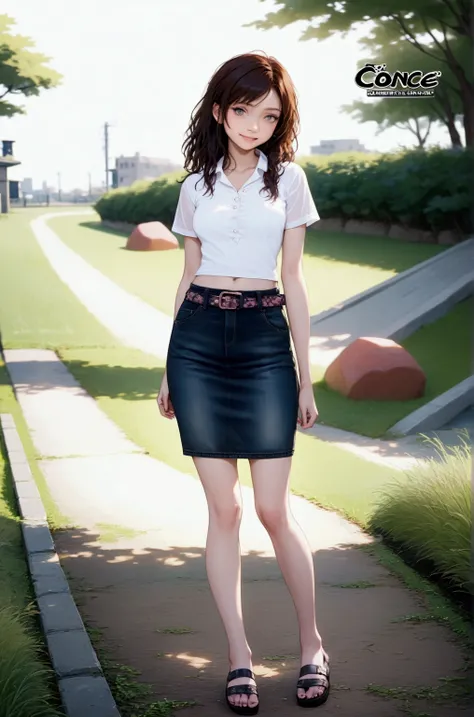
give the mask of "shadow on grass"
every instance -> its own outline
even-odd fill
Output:
[[[222,625],[207,582],[204,548],[186,542],[185,529],[179,544],[164,549],[159,525],[137,541],[122,539],[115,545],[101,545],[98,534],[84,530],[64,531],[54,534],[57,548],[79,606],[116,695],[121,673],[111,663],[133,668],[141,681],[151,686],[154,700],[197,701],[192,713],[218,715],[223,709],[223,689],[228,666],[227,648]],[[426,612],[415,595],[407,590],[365,552],[352,545],[320,550],[313,556],[318,577],[317,596],[320,629],[333,662],[333,706],[345,714],[386,714],[382,698],[367,691],[368,683],[380,686],[380,693],[403,685],[408,694],[402,698],[406,706],[427,707],[448,691],[450,700],[465,694],[464,661],[457,646],[449,638],[445,628],[429,620],[409,621],[406,616]],[[256,550],[242,557],[243,609],[262,701],[268,710],[280,710],[285,700],[285,714],[299,713],[293,698],[299,663],[299,639],[294,608],[274,556]],[[120,690],[122,717],[129,717],[139,705],[131,688],[128,701]],[[358,587],[363,579],[375,587]],[[447,687],[441,686],[443,677],[450,681]]]
[[[305,255],[315,257],[326,260],[376,268],[399,273],[417,264],[446,249],[446,247],[416,243],[403,242],[382,236],[369,236],[337,232],[331,233],[318,230],[308,230],[305,242]]]

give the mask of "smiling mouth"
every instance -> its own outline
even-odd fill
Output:
[[[245,139],[246,139],[250,141],[255,141],[258,139],[254,137],[249,137],[241,134],[240,136],[241,136]]]

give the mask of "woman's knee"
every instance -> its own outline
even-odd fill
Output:
[[[217,459],[195,458],[194,461],[201,479],[206,496],[208,506],[210,523],[222,529],[233,529],[240,525],[242,514],[242,507],[236,460],[226,459]]]
[[[218,503],[214,502],[209,503],[209,514],[210,522],[222,529],[232,530],[240,526],[242,515],[242,504],[236,499]]]
[[[288,526],[290,518],[288,508],[286,504],[280,505],[257,502],[255,507],[258,516],[261,522],[269,532],[276,532],[279,530]]]

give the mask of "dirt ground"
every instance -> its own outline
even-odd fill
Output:
[[[100,545],[97,535],[77,530],[55,534],[57,549],[87,627],[102,631],[98,654],[140,671],[142,681],[152,686],[154,699],[196,701],[198,705],[180,710],[175,714],[212,717],[231,713],[224,701],[225,678],[228,671],[227,648],[223,628],[207,582],[203,549],[191,546],[167,551],[152,548],[152,535]],[[415,717],[454,717],[465,715],[467,707],[452,703],[452,693],[465,684],[463,652],[448,629],[432,621],[412,618],[427,613],[418,596],[407,589],[367,552],[355,547],[346,547],[317,551],[314,557],[317,580],[318,621],[332,665],[332,693],[322,713],[342,717],[388,717],[405,714]],[[294,607],[275,559],[257,554],[243,557],[243,602],[246,627],[259,688],[261,714],[295,715],[301,712],[295,701],[295,687],[299,669],[298,634]]]

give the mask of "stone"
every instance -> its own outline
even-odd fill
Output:
[[[13,416],[10,414],[0,414],[0,423],[2,427],[4,430],[8,428],[14,428],[15,426],[15,422]]]
[[[366,221],[358,220],[348,220],[344,227],[344,232],[347,233],[375,236],[386,236],[389,230],[389,226],[381,222]]]
[[[18,463],[12,464],[11,468],[13,476],[14,482],[16,484],[24,482],[29,483],[35,482],[28,461],[23,463]]]
[[[126,248],[130,250],[139,251],[169,250],[178,248],[179,244],[176,238],[168,228],[160,222],[155,221],[140,224],[133,230],[128,239]]]
[[[392,340],[373,337],[362,337],[355,340],[340,353],[327,369],[324,378],[329,387],[347,397],[357,400],[408,400],[421,397],[424,393],[427,378],[422,369],[413,357],[401,346]]]
[[[69,585],[62,569],[63,568],[58,568],[57,574],[54,576],[49,575],[45,576],[40,576],[34,579],[33,583],[36,597],[39,598],[43,596],[58,593],[66,593],[70,592]]]
[[[64,574],[57,553],[51,550],[45,552],[28,554],[28,562],[29,562],[31,577],[35,580],[41,577],[60,577]]]
[[[459,238],[455,231],[449,230],[444,230],[439,232],[437,238],[438,244],[443,245],[454,245],[459,242]]]
[[[76,605],[70,592],[68,593],[49,593],[44,595],[37,600],[44,633],[46,635],[52,632],[84,629],[84,626]]]
[[[344,222],[342,218],[327,218],[325,219],[321,219],[314,223],[310,227],[312,231],[343,232],[344,230]]]
[[[420,230],[395,224],[392,224],[388,232],[388,237],[394,239],[411,242],[430,243],[436,243],[436,237],[432,232],[424,230]]]
[[[67,717],[121,717],[107,682],[103,676],[76,676],[64,678],[59,681],[59,687],[63,704]]]
[[[40,497],[21,497],[18,499],[19,511],[22,518],[27,521],[41,523],[45,523],[47,520],[46,512],[42,501]],[[28,485],[28,483],[20,483],[17,485]]]
[[[101,668],[96,654],[92,646],[88,635],[85,629],[81,629],[72,631],[51,633],[47,637],[47,642],[52,664],[57,676],[61,678],[82,674],[101,674]]]
[[[19,503],[26,499],[41,501],[40,493],[35,482],[33,481],[20,481],[15,484],[15,490]]]
[[[54,545],[50,531],[47,524],[39,524],[24,522],[22,525],[23,537],[26,549],[29,554],[38,553],[46,553],[54,551]]]

